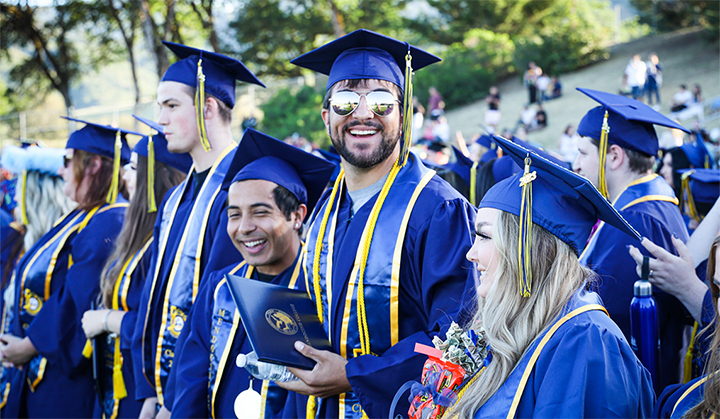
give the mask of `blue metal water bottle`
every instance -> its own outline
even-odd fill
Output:
[[[649,277],[648,258],[644,257],[642,273],[642,278],[634,283],[634,296],[630,305],[631,335],[631,345],[636,355],[651,375],[654,387],[657,393],[660,380],[659,355],[660,346],[656,303],[652,295],[652,286],[647,279]]]

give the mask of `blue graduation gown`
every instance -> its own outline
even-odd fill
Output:
[[[636,264],[627,250],[627,245],[632,245],[640,249],[643,254],[652,257],[637,241],[611,226],[602,224],[591,238],[581,257],[581,262],[599,274],[599,293],[611,317],[620,328],[627,339],[630,340],[630,303],[633,297],[633,285],[639,278],[636,272]],[[664,180],[656,175],[649,175],[629,187],[612,203],[622,216],[645,238],[676,255],[671,239],[673,233],[684,242],[689,238],[677,204],[666,200],[653,199],[652,196],[661,195],[668,199],[674,198],[674,193]],[[674,297],[656,288],[653,293],[658,309],[658,320],[661,344],[660,365],[661,374],[658,390],[668,385],[679,382],[678,370],[681,361],[679,353],[682,346],[682,333],[685,326],[692,323],[692,318],[681,303]]]
[[[516,412],[518,418],[540,417],[547,418],[642,418],[650,414],[655,399],[650,375],[637,358],[617,326],[605,313],[599,310],[591,310],[577,315],[560,326],[542,348],[522,393]],[[524,354],[518,364],[523,366],[513,371],[504,384],[476,414],[474,418],[497,417],[506,417],[518,388],[519,377],[525,372],[527,361],[533,354],[542,337],[538,337]],[[558,318],[585,304],[602,304],[596,293],[580,291],[573,299]]]
[[[138,418],[143,403],[135,399],[134,366],[132,361],[131,348],[143,284],[147,274],[152,256],[150,248],[151,243],[148,243],[148,249],[141,249],[136,255],[139,259],[131,272],[128,272],[129,281],[120,283],[117,288],[118,309],[126,312],[121,323],[120,334],[114,339],[107,339],[107,335],[103,334],[96,339],[96,349],[102,358],[102,368],[98,367],[98,375],[104,389],[103,400],[105,407],[105,419],[128,418]],[[115,399],[116,390],[113,386],[113,365],[115,358],[116,339],[120,340],[120,350],[122,362],[122,373],[123,383],[127,396],[121,399]],[[103,413],[102,406],[97,406],[94,416],[100,418]]]
[[[236,310],[227,285],[223,280],[226,273],[233,273],[244,276],[248,266],[232,266],[213,273],[199,294],[190,316],[187,334],[183,333],[182,349],[178,349],[178,357],[177,369],[173,371],[174,383],[174,394],[168,393],[165,401],[172,399],[172,413],[174,418],[197,418],[204,417],[227,418],[236,417],[234,410],[234,402],[239,393],[247,389],[251,384],[255,391],[263,396],[264,413],[263,418],[276,417],[283,407],[288,392],[273,383],[255,379],[251,380],[250,374],[243,368],[235,367],[236,355],[250,353],[253,349],[242,324],[238,323],[222,374],[218,373],[215,379],[214,386],[209,389],[209,377],[211,352],[210,347],[213,341],[212,324],[219,321],[233,322],[233,314]],[[294,264],[273,279],[271,283],[287,287],[292,282],[297,263],[301,262],[298,257]],[[294,289],[305,289],[305,280],[303,269],[298,269]],[[225,309],[226,316],[221,319],[218,315],[218,308]],[[216,353],[222,354],[224,348],[216,349]],[[209,398],[209,391],[214,395]]]
[[[182,238],[182,234],[189,219],[196,197],[195,185],[190,175],[187,180],[189,183],[183,193],[169,233],[162,260],[159,259],[159,239],[163,233],[160,228],[164,208],[175,189],[185,186],[183,182],[167,193],[158,211],[158,216],[154,227],[153,260],[148,278],[145,282],[133,338],[132,351],[136,389],[136,398],[140,400],[157,396],[155,384],[156,349],[162,322],[162,315],[167,289],[168,279],[173,266],[173,260]],[[200,257],[200,273],[214,271],[240,261],[241,257],[226,233],[227,219],[225,208],[228,192],[221,190],[213,199],[207,223],[204,229],[202,251]],[[234,149],[221,162],[229,165],[234,154]],[[155,269],[159,269],[157,284],[153,284],[152,276]],[[206,275],[200,275],[200,283],[204,282]],[[162,384],[164,389],[167,382],[164,378]],[[143,342],[147,352],[143,354]]]
[[[476,271],[465,256],[472,244],[475,218],[475,209],[445,181],[434,175],[420,193],[410,216],[404,240],[400,263],[398,306],[398,342],[390,347],[382,347],[372,341],[374,333],[381,333],[373,326],[370,332],[372,352],[379,356],[349,354],[346,369],[347,377],[360,404],[345,404],[345,412],[339,412],[340,396],[318,400],[318,417],[325,418],[347,417],[361,417],[363,410],[370,417],[387,417],[394,394],[408,380],[420,381],[422,367],[427,357],[414,352],[415,342],[432,346],[432,337],[446,330],[452,320],[458,320],[458,314],[464,301],[473,301]],[[330,338],[334,352],[341,354],[343,322],[347,323],[348,335],[358,336],[357,322],[344,319],[348,283],[362,233],[378,194],[365,204],[352,217],[350,196],[343,187],[335,232],[332,264],[332,314],[330,318]],[[283,417],[305,417],[307,397],[290,392]],[[384,312],[369,309],[368,317],[382,328],[389,329],[390,321]],[[407,164],[400,172],[399,177],[414,164],[422,164],[412,153]],[[365,299],[368,307],[385,302],[373,300],[373,294],[366,294]],[[407,411],[410,402],[402,400],[396,411]],[[385,244],[388,252],[392,252],[396,238]],[[320,209],[328,198],[327,193],[316,208]],[[376,232],[384,229],[380,218],[376,227]],[[317,244],[308,240],[306,247],[311,250]],[[368,259],[368,267],[374,262]],[[315,295],[311,288],[309,295]],[[310,288],[313,280],[309,277]]]
[[[652,413],[652,418],[669,418],[678,419],[683,417],[687,411],[699,403],[704,399],[704,387],[707,376],[701,376],[683,385],[679,384],[668,386],[659,397]]]
[[[47,359],[42,379],[32,392],[27,383],[29,363],[23,369],[14,371],[4,417],[13,417],[17,415],[31,417],[91,417],[95,400],[90,362],[82,354],[87,340],[81,326],[81,319],[85,311],[89,310],[99,291],[100,276],[106,260],[112,252],[115,240],[121,229],[127,204],[120,196],[118,203],[101,207],[80,231],[72,233],[59,252],[50,283],[50,298],[43,303],[40,311],[29,324],[21,324],[19,313],[20,304],[16,304],[10,330],[16,336],[29,338],[41,356]],[[43,245],[54,236],[81,211],[75,210],[43,236],[19,262],[16,272],[21,272],[31,262],[34,255],[43,250]],[[22,287],[18,284],[15,297],[16,301],[21,301]]]

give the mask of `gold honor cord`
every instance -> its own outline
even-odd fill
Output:
[[[114,147],[113,164],[113,168],[111,186],[107,196],[106,201],[109,204],[115,203],[117,198],[119,186],[119,181],[120,163],[122,148],[121,132],[119,129],[116,133],[116,137]]]
[[[608,144],[608,136],[610,129],[608,122],[608,111],[606,110],[604,115],[600,138],[599,149],[599,191],[606,199],[609,196],[607,188],[605,173],[605,168]]]
[[[520,180],[520,186],[522,189],[520,215],[520,227],[518,247],[520,289],[522,297],[527,297],[531,296],[532,276],[531,256],[532,248],[532,181],[536,179],[537,175],[536,171],[530,172],[531,158],[527,156],[524,162],[524,173]]]
[[[681,197],[685,198],[685,202],[688,208],[689,216],[696,221],[701,222],[703,218],[699,213],[696,206],[689,183],[690,181],[690,176],[694,173],[693,169],[682,174],[681,179],[681,185],[682,190]]]
[[[204,115],[205,89],[205,76],[202,67],[202,57],[198,61],[198,66],[196,86],[195,103],[197,121],[200,139],[204,150],[207,151],[211,150],[211,146],[208,139]]]
[[[157,212],[157,208],[155,196],[155,190],[154,186],[155,182],[155,154],[153,136],[151,133],[148,140],[148,147],[147,154],[148,152],[147,175],[147,195],[148,213],[153,213]]]

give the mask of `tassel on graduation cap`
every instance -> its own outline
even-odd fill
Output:
[[[696,171],[690,170],[682,174],[681,179],[681,185],[682,191],[681,196],[687,206],[690,217],[698,222],[701,222],[703,218],[699,213],[692,194],[689,183],[690,183],[690,176]]]
[[[404,166],[408,159],[410,144],[412,139],[413,121],[413,104],[412,100],[413,96],[413,89],[412,78],[413,74],[412,67],[412,57],[410,51],[409,43],[406,58],[403,106],[403,141],[399,158],[399,166]]]
[[[197,81],[196,83],[195,104],[197,121],[200,139],[204,150],[207,151],[211,150],[211,146],[207,136],[207,132],[204,115],[205,91],[205,76],[202,67],[202,57],[198,61]]]
[[[599,148],[599,185],[598,189],[605,198],[608,198],[609,194],[607,188],[605,173],[605,168],[608,143],[608,136],[610,129],[608,122],[608,111],[605,110],[601,132]]]
[[[121,130],[116,131],[116,137],[114,146],[113,163],[113,168],[111,186],[107,196],[106,201],[109,204],[115,203],[117,198],[119,186],[119,175],[121,159],[122,145],[121,135]]]
[[[532,181],[536,179],[537,175],[536,171],[530,172],[531,159],[528,154],[524,161],[524,173],[520,180],[520,186],[522,189],[522,193],[520,213],[520,228],[518,248],[519,268],[519,276],[520,288],[522,297],[527,297],[531,296],[532,278],[531,251],[532,251]]]
[[[148,176],[147,193],[148,213],[152,213],[157,212],[157,209],[155,197],[155,190],[154,186],[155,182],[155,157],[153,137],[151,133],[148,137]]]

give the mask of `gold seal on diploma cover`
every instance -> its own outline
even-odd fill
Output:
[[[265,312],[265,317],[268,323],[277,331],[283,334],[288,335],[292,335],[298,332],[298,326],[296,322],[286,313],[280,310],[274,309],[270,309]]]

